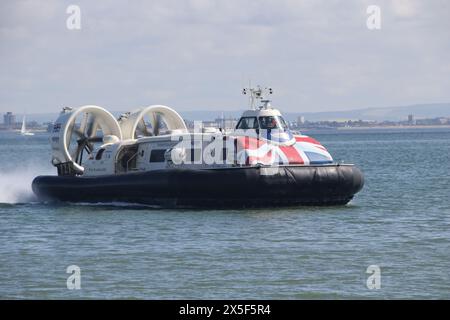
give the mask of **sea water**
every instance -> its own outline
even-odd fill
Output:
[[[0,132],[0,298],[76,299],[84,298],[195,299],[252,299],[434,298],[450,298],[450,130],[370,130],[357,131],[316,132],[310,133],[327,147],[336,160],[357,164],[365,174],[366,185],[348,206],[275,208],[251,210],[168,210],[137,205],[117,204],[52,204],[38,202],[31,192],[31,181],[35,175],[56,173],[50,162],[50,147],[45,133],[24,137],[16,133]],[[79,289],[70,285],[75,275]],[[80,273],[72,273],[74,265]]]

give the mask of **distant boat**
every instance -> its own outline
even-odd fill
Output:
[[[23,117],[21,131],[21,135],[26,136],[32,136],[35,134],[26,130],[26,121],[25,114]]]

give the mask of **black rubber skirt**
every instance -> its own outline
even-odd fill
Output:
[[[181,169],[173,169],[91,177],[51,176],[39,176],[34,179],[32,186],[34,192],[42,201],[95,202],[123,202],[154,205],[164,207],[186,207],[231,208],[289,206],[306,205],[346,205],[364,185],[364,177],[360,170],[352,165],[319,165],[315,166],[247,167],[197,170]]]

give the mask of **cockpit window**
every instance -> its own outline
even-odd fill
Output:
[[[236,128],[237,129],[245,129],[243,130],[250,129],[257,129],[258,127],[258,123],[256,119],[256,117],[242,117],[239,122]]]
[[[281,126],[284,130],[288,129],[288,126],[283,117],[279,116],[278,118],[280,122]]]
[[[285,130],[289,128],[288,127],[284,119],[280,116],[264,116],[259,118],[260,129],[281,129]]]
[[[272,116],[265,116],[263,117],[259,117],[260,128],[263,129],[275,129],[279,126],[278,125],[276,117]]]

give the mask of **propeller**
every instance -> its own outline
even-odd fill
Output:
[[[52,164],[55,166],[64,165],[65,170],[59,170],[59,174],[82,175],[85,170],[82,164],[87,152],[92,156],[96,151],[99,144],[102,145],[107,141],[114,143],[123,139],[122,130],[119,124],[114,116],[104,108],[93,105],[86,105],[78,108],[64,108],[56,120],[51,134],[52,158]],[[103,137],[108,138],[104,141]]]
[[[98,143],[103,141],[103,136],[97,136],[97,132],[99,128],[99,124],[95,115],[88,113],[84,113],[79,127],[75,129],[75,121],[72,122],[69,127],[70,133],[68,136],[68,141],[67,145],[70,146],[73,136],[76,135],[76,147],[72,153],[71,151],[71,156],[77,164],[81,165],[83,160],[83,156],[84,152],[91,154],[94,150],[94,143]]]
[[[136,139],[145,136],[158,136],[165,133],[165,130],[179,130],[185,132],[189,131],[188,130],[182,117],[175,111],[167,106],[159,105],[151,105],[122,115],[119,119],[119,124],[122,131],[122,139]]]
[[[147,125],[146,126],[145,121],[143,117],[139,122],[136,129],[139,131],[140,135],[143,136],[152,136],[153,134],[152,132],[148,130]],[[137,136],[139,135],[137,134],[136,134]]]
[[[153,113],[152,116],[153,123],[152,124],[153,130],[155,135],[159,135],[161,122],[161,114],[157,112],[155,113]]]
[[[145,122],[145,120],[143,116],[137,125],[136,130],[137,131],[136,136],[155,136],[159,135],[162,119],[161,113],[155,112],[150,114],[150,122],[149,120],[152,129],[150,131],[149,129]]]

